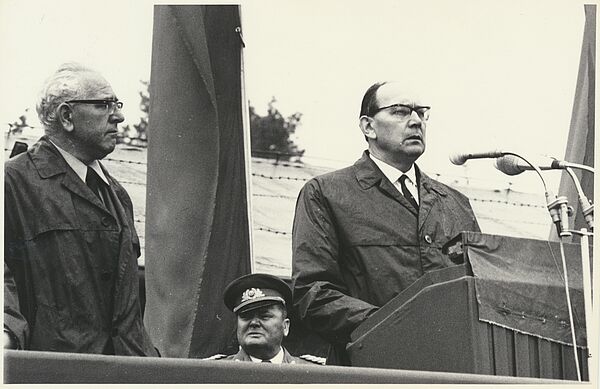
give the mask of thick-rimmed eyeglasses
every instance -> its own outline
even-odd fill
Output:
[[[391,108],[390,114],[397,117],[401,119],[407,119],[411,116],[413,111],[417,113],[418,116],[421,120],[426,121],[429,119],[429,112],[431,107],[427,106],[421,106],[401,104],[398,103],[382,107],[376,109],[372,116],[382,110]]]
[[[98,106],[102,106],[105,109],[110,113],[114,113],[118,109],[123,109],[123,102],[118,100],[102,99],[88,99],[86,100],[74,100],[66,101],[66,103],[73,104],[89,104]]]

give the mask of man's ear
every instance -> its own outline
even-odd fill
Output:
[[[283,334],[285,338],[289,333],[290,327],[290,320],[289,318],[285,318],[283,322]]]
[[[73,112],[71,106],[65,103],[63,103],[58,106],[57,110],[58,118],[62,126],[67,132],[71,132],[74,128],[73,121]]]
[[[364,136],[368,139],[376,139],[376,136],[377,137],[372,124],[374,119],[368,116],[364,115],[360,117],[360,121],[359,125]]]

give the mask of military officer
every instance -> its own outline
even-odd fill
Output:
[[[325,358],[308,355],[297,357],[292,356],[282,345],[283,339],[288,335],[290,327],[290,321],[287,310],[292,304],[292,292],[289,286],[281,279],[273,275],[257,273],[243,276],[231,282],[224,291],[224,303],[231,311],[237,315],[237,337],[240,349],[237,354],[228,356],[219,354],[206,359],[217,360],[229,360],[259,363],[290,364],[325,364]]]

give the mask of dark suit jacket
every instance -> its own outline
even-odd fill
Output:
[[[21,347],[34,350],[93,353],[102,353],[108,349],[118,355],[157,355],[144,328],[141,314],[137,275],[139,242],[134,226],[132,203],[124,188],[104,170],[110,184],[109,192],[115,209],[112,214],[67,164],[59,152],[45,136],[28,151],[5,162],[5,248],[4,252],[5,270],[5,328],[19,340]]]
[[[419,208],[418,213],[383,174],[366,153],[353,166],[313,178],[302,188],[297,202],[293,230],[293,269],[294,305],[304,323],[343,351],[352,331],[370,315],[419,278],[426,272],[453,265],[441,251],[442,246],[462,231],[479,231],[479,227],[467,198],[457,191],[419,172]]]

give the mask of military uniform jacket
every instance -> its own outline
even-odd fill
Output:
[[[441,251],[442,246],[461,231],[479,231],[479,227],[468,200],[465,196],[419,171],[419,208],[418,213],[385,176],[366,153],[352,166],[314,178],[307,183],[300,192],[296,207],[293,229],[293,271],[294,305],[304,323],[333,343],[344,345],[349,339],[350,333],[370,315],[419,278],[426,272],[453,265]]]
[[[284,356],[282,362],[284,364],[304,364],[315,365],[313,364],[321,365],[325,364],[325,359],[323,358],[309,355],[305,355],[300,357],[295,357],[290,354],[283,346]],[[218,354],[206,359],[213,360],[226,360],[237,361],[252,362],[252,360],[248,354],[241,348],[237,354],[227,356],[222,354]]]
[[[110,212],[68,165],[58,151],[44,136],[29,151],[5,162],[5,268],[5,328],[18,339],[22,349],[87,353],[102,353],[110,343],[114,353],[118,355],[157,355],[144,328],[140,306],[137,273],[138,269],[139,241],[134,226],[132,203],[124,188],[104,170],[110,185],[109,191],[114,212]]]

